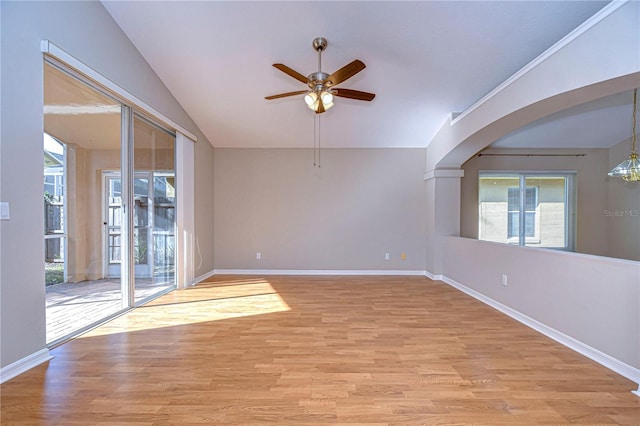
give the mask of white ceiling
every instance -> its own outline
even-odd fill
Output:
[[[502,148],[607,148],[631,137],[632,130],[633,92],[629,91],[613,95],[574,107],[548,116],[509,134],[493,143],[491,147]]]
[[[397,2],[367,1],[260,2],[227,1],[174,2],[102,1],[106,8],[209,140],[215,147],[310,147],[313,142],[313,113],[306,108],[301,96],[268,101],[263,96],[305,89],[303,84],[272,67],[272,63],[283,63],[305,75],[317,71],[317,56],[310,43],[317,36],[327,37],[329,44],[323,56],[323,71],[330,73],[355,59],[361,59],[368,68],[338,86],[377,93],[374,102],[367,102],[338,98],[335,107],[322,115],[322,144],[326,147],[425,147],[451,113],[463,111],[605,6],[607,1],[537,1],[447,1]],[[610,146],[629,137],[619,130],[620,116],[630,118],[629,95],[558,114],[555,120],[545,119],[498,142],[500,147],[581,147]]]

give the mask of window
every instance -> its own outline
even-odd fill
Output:
[[[479,178],[479,239],[517,245],[573,250],[573,237],[574,233],[573,214],[574,207],[573,196],[574,173],[525,173],[481,172]]]
[[[536,218],[536,214],[538,206],[538,187],[526,187],[525,192],[524,217],[525,227],[525,238],[537,238]],[[520,207],[520,189],[517,187],[508,187],[508,238],[510,241],[514,239],[519,239]]]
[[[64,144],[45,132],[43,133],[44,147],[44,192],[50,200],[61,201],[64,194],[64,171],[65,151]]]

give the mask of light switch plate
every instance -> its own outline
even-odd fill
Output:
[[[10,214],[9,203],[7,202],[0,202],[0,220],[9,220],[10,218]]]

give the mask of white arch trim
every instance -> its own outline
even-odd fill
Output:
[[[518,128],[553,113],[585,102],[640,86],[640,1],[622,1],[611,3],[577,29],[463,113],[449,119],[443,126],[427,148],[427,170],[459,168],[464,162],[497,139]]]

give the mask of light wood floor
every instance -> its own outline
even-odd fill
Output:
[[[217,277],[192,289],[170,293],[52,351],[55,359],[1,385],[2,424],[123,425],[355,424],[383,425],[444,424],[640,424],[640,399],[631,393],[637,385],[442,283],[418,277]]]

